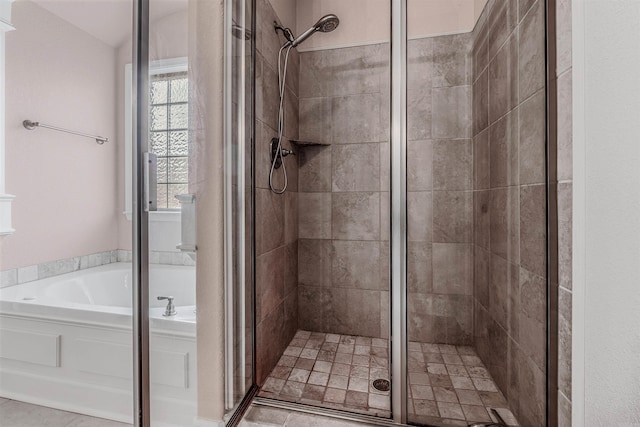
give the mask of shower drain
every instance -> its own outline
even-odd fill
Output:
[[[390,383],[388,380],[384,379],[377,379],[373,381],[373,384],[374,388],[380,391],[389,391],[390,387]]]

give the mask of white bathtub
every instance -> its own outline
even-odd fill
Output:
[[[132,293],[131,264],[115,263],[5,288],[0,290],[0,396],[125,422],[132,422],[132,336],[131,297]],[[191,426],[196,413],[195,267],[152,265],[150,272],[150,300],[152,417],[158,420],[157,425],[176,426]],[[167,301],[158,301],[157,296],[173,296],[177,316],[163,317]]]

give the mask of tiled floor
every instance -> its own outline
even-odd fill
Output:
[[[131,425],[113,421],[82,415],[76,413],[68,412],[8,399],[0,398],[0,425],[3,427],[41,427],[45,426],[50,427],[126,427]]]
[[[259,396],[292,402],[298,402],[385,417],[390,417],[390,393],[376,390],[373,386],[374,379],[389,379],[388,341],[381,339],[303,331],[299,330],[259,392]],[[410,342],[408,367],[409,377],[409,420],[413,423],[437,425],[467,425],[473,422],[494,421],[489,408],[496,408],[508,425],[517,425],[515,418],[507,408],[506,401],[472,347]]]
[[[389,379],[387,340],[381,339],[302,331],[298,331],[260,391],[259,396],[294,402],[298,402],[386,417],[390,417],[390,393],[376,390],[371,383],[377,378]]]
[[[256,405],[252,405],[245,414],[238,427],[339,427],[374,427],[375,424],[362,423],[358,422],[341,420],[335,418],[309,414],[293,411]]]

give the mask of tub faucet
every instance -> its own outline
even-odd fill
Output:
[[[157,300],[168,300],[168,303],[164,313],[163,316],[168,317],[176,315],[177,313],[173,302],[174,298],[173,296],[159,296],[158,295]]]

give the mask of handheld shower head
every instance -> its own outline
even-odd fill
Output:
[[[291,43],[291,47],[296,47],[312,35],[318,31],[323,32],[331,32],[335,30],[339,25],[339,19],[336,15],[332,14],[328,14],[319,19],[314,25],[299,36]]]

